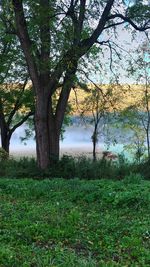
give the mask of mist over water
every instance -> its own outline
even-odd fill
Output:
[[[61,155],[63,154],[80,155],[84,155],[88,154],[89,157],[90,153],[92,156],[92,149],[93,149],[91,136],[92,136],[93,131],[93,127],[89,122],[85,123],[83,121],[76,117],[75,116],[72,120],[72,124],[71,125],[66,127],[63,136],[63,140],[60,141],[60,149]],[[16,156],[35,156],[36,154],[36,146],[34,138],[30,138],[30,139],[22,143],[20,137],[23,137],[25,134],[25,125],[24,125],[20,127],[19,127],[12,136],[10,144],[10,154]],[[99,129],[101,133],[99,137],[99,141],[97,147],[97,152],[100,153],[104,150],[109,149],[109,150],[117,153],[121,153],[123,150],[123,144],[119,142],[115,146],[110,144],[109,148],[105,143],[105,135],[103,129]]]

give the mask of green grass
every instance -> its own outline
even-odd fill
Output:
[[[9,266],[13,267],[45,267],[54,266],[70,267],[119,266],[141,266],[145,267],[150,265],[150,182],[141,180],[138,175],[134,180],[131,176],[121,181],[101,180],[87,181],[75,179],[71,180],[56,179],[39,181],[28,179],[0,179],[0,230],[0,266],[5,267]]]

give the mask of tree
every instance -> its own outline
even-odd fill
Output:
[[[9,23],[10,19],[10,15],[3,14],[2,10],[6,10],[6,5],[8,13],[15,16],[15,26],[13,20],[10,25],[13,25],[12,33],[16,32],[22,46],[28,67],[29,72],[33,85],[36,100],[35,113],[35,120],[36,142],[38,164],[40,168],[45,169],[49,164],[51,159],[59,157],[59,142],[60,132],[70,92],[73,85],[76,79],[76,73],[82,57],[89,56],[91,49],[96,43],[103,45],[106,41],[99,41],[99,37],[104,31],[113,29],[120,24],[127,26],[131,25],[135,30],[144,31],[149,29],[149,7],[140,1],[131,7],[127,6],[124,0],[115,2],[114,0],[100,1],[94,0],[90,1],[82,0],[72,0],[62,1],[44,0],[32,1],[12,0],[12,6],[10,2],[2,1],[3,7],[1,10],[4,22]],[[55,111],[53,110],[52,97],[55,92],[60,85],[61,82],[61,91]]]
[[[150,102],[150,77],[149,73],[150,67],[149,52],[149,44],[146,42],[136,50],[132,56],[132,52],[130,55],[128,69],[128,75],[135,81],[136,85],[131,86],[130,90],[130,94],[133,93],[134,95],[134,103],[124,110],[121,115],[122,117],[124,127],[132,131],[131,141],[134,145],[130,145],[131,148],[137,151],[138,161],[140,161],[141,156],[144,155],[144,150],[147,150],[147,155],[150,159]],[[142,153],[139,152],[142,151]]]
[[[1,38],[0,43],[0,60],[1,64],[0,69],[0,121],[1,143],[2,147],[9,155],[9,149],[10,141],[11,137],[15,130],[25,122],[26,122],[29,117],[33,115],[34,111],[34,101],[33,94],[29,87],[26,87],[28,79],[27,78],[27,70],[25,65],[24,67],[24,62],[23,55],[18,52],[18,46],[14,37],[9,37],[7,34],[3,33],[0,38]]]
[[[136,111],[136,115],[139,119],[139,123],[143,129],[145,133],[146,137],[147,151],[148,156],[150,159],[150,102],[150,72],[149,74],[150,68],[150,61],[149,57],[150,53],[149,45],[146,41],[143,45],[138,48],[135,54],[131,59],[129,62],[129,68],[128,70],[131,75],[133,75],[134,79],[135,79],[137,84],[141,86],[141,91],[140,98],[138,99],[133,107]]]
[[[145,149],[146,149],[144,142],[145,144],[145,133],[141,124],[139,111],[137,110],[135,106],[128,106],[128,107],[121,111],[118,115],[116,119],[118,128],[120,128],[123,133],[123,135],[121,135],[122,139],[122,142],[125,142],[124,146],[124,150],[128,151],[133,155],[134,159],[140,163],[141,160],[145,153]]]
[[[103,86],[105,85],[99,86],[101,85],[96,85],[88,91],[87,95],[81,104],[81,108],[82,110],[81,115],[84,116],[86,115],[91,117],[91,122],[93,126],[93,132],[91,137],[93,145],[93,161],[96,161],[96,148],[100,134],[100,124],[104,126],[104,125],[108,120],[108,118],[115,107],[115,104],[118,100],[113,89],[113,85],[108,86],[108,85]]]
[[[0,101],[0,120],[1,140],[2,148],[7,152],[9,153],[9,149],[10,141],[12,135],[18,127],[19,127],[28,120],[28,118],[34,115],[34,111],[33,96],[30,89],[25,87],[26,83],[26,82],[23,84],[9,84],[1,85],[0,88],[0,94],[1,92]]]

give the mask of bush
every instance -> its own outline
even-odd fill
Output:
[[[142,164],[139,164],[137,168],[137,172],[141,174],[145,179],[150,180],[150,158],[149,160],[145,160],[147,161],[140,163]]]
[[[9,154],[2,148],[0,148],[0,162],[8,159],[9,158]]]
[[[31,158],[32,159],[26,158],[22,158],[18,160],[12,159],[10,159],[2,163],[2,167],[0,172],[0,176],[14,178],[38,178],[40,172],[37,166],[36,160]]]

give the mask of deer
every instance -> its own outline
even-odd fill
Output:
[[[115,154],[109,151],[103,151],[103,155],[102,159],[113,161],[119,158],[118,157],[116,154]]]

